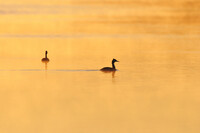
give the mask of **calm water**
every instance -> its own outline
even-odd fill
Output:
[[[99,0],[76,0],[72,1],[58,0],[47,1],[35,0],[7,0],[0,2],[0,109],[0,133],[7,133],[118,133],[199,133],[200,111],[200,44],[200,12],[198,0],[177,0],[172,2],[156,0],[149,1],[145,0],[106,0],[103,2]],[[115,65],[120,70],[113,73],[105,73],[98,71],[102,67],[111,65],[112,58],[117,58],[120,62]],[[47,65],[47,69],[45,72],[45,64],[41,62],[41,57],[43,59],[45,50],[48,50],[50,61]]]

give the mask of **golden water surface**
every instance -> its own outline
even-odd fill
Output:
[[[72,0],[0,0],[0,108],[0,133],[199,133],[200,111],[200,48],[200,2],[197,0],[175,0],[173,1],[165,0]],[[111,60],[115,58],[120,61],[116,66],[119,71],[111,73],[104,73],[98,70],[105,66],[111,66]],[[46,65],[40,61],[44,56],[45,50],[48,50],[48,57],[51,61]]]

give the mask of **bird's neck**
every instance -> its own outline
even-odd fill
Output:
[[[47,58],[47,54],[45,54],[45,58]]]
[[[116,69],[115,66],[114,62],[112,62],[112,68],[115,69]]]

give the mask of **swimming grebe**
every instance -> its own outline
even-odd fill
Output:
[[[46,51],[45,54],[45,59],[44,57],[41,61],[45,63],[48,63],[49,61],[49,59],[47,57],[48,51]]]
[[[116,62],[120,62],[115,59],[113,59],[112,62],[112,67],[105,67],[99,70],[104,71],[116,71],[117,70],[114,63]]]

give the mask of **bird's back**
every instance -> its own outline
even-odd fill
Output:
[[[109,67],[105,67],[99,70],[103,71],[116,71],[116,69]]]
[[[49,62],[49,59],[48,58],[44,58],[43,57],[42,62]]]

